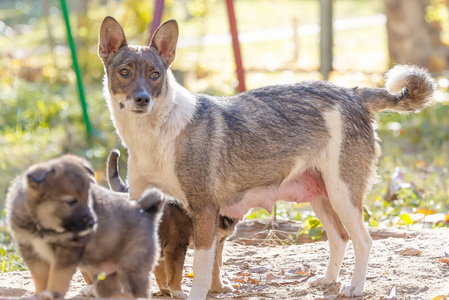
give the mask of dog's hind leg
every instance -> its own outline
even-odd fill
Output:
[[[182,273],[185,259],[186,251],[186,247],[180,246],[173,249],[164,249],[165,265],[165,270],[167,278],[169,290],[173,297],[183,299],[187,298],[187,294],[183,292],[181,287],[182,277]]]
[[[212,274],[215,257],[215,249],[216,243],[215,236],[217,228],[218,214],[218,209],[213,206],[192,209],[192,216],[194,227],[194,242],[195,246],[193,267],[194,271],[194,278],[192,287],[188,299],[195,300],[202,299],[206,299],[207,294],[211,286],[212,278]]]
[[[169,287],[168,289],[167,276],[165,270],[165,259],[159,259],[158,263],[153,272],[154,275],[156,280],[157,285],[161,292],[165,294],[170,294]]]
[[[321,169],[326,188],[331,206],[336,213],[346,229],[353,243],[355,255],[355,265],[351,283],[341,286],[340,295],[348,297],[362,295],[365,282],[369,256],[372,245],[372,240],[363,222],[363,214],[362,209],[365,193],[369,179],[373,172],[373,160],[376,154],[374,137],[371,130],[371,136],[372,140],[367,139],[368,134],[363,135],[358,132],[359,129],[352,129],[356,131],[351,133],[351,143],[347,142],[343,143],[343,124],[341,115],[339,111],[335,110],[324,115],[329,132],[331,137],[326,152],[326,162],[322,164]],[[354,128],[354,126],[346,126],[346,128]]]
[[[350,284],[343,285],[340,291],[340,295],[348,297],[362,295],[366,276],[369,256],[372,245],[372,240],[363,222],[363,217],[362,208],[354,205],[353,195],[352,195],[344,182],[338,178],[330,180],[335,183],[335,185],[326,183],[328,194],[332,205],[348,232],[353,244],[355,255],[355,265],[352,279]],[[362,194],[356,201],[360,202],[364,199]]]
[[[329,240],[330,256],[327,270],[325,275],[318,275],[309,279],[309,284],[313,286],[331,284],[337,280],[347,244],[349,240],[349,237],[347,232],[335,211],[333,209],[328,199],[324,197],[321,197],[310,202],[315,213],[325,229],[328,240]]]
[[[113,272],[115,273],[110,274],[103,279],[95,278],[94,279],[94,283],[95,289],[94,293],[97,298],[115,298],[122,293],[121,289],[121,285],[118,279],[118,275],[117,272]]]
[[[147,291],[149,287],[149,268],[139,268],[139,266],[126,266],[126,269],[122,268],[118,270],[118,277],[120,282],[122,283],[124,295],[132,295],[131,299],[132,298],[148,298],[148,293]],[[146,262],[141,261],[143,265]]]

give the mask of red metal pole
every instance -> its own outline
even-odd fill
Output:
[[[160,25],[162,17],[164,5],[164,0],[155,0],[155,9],[153,19],[151,26],[149,39],[148,40],[148,45],[151,41],[151,39],[153,35],[156,30]]]
[[[237,27],[236,22],[234,9],[233,0],[226,0],[227,7],[230,27],[232,38],[235,61],[237,69],[237,74],[239,83],[238,88],[238,92],[242,92],[246,90],[243,65],[241,55],[239,43]]]

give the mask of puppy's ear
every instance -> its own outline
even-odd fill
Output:
[[[38,189],[42,187],[47,183],[51,181],[54,176],[55,172],[55,169],[50,166],[46,165],[41,165],[29,171],[27,175],[27,180],[29,187],[33,188],[34,189]]]
[[[150,188],[145,191],[142,195],[137,202],[139,207],[143,210],[149,214],[156,214],[160,212],[163,206],[163,204],[166,199],[166,195],[162,193],[159,189],[155,188]]]
[[[176,55],[176,48],[179,34],[178,23],[174,20],[169,20],[163,24],[158,28],[154,34],[150,43],[150,46],[156,48],[158,52],[166,63],[168,68],[172,64],[175,59]]]
[[[93,183],[97,183],[96,180],[95,172],[94,172],[93,168],[90,164],[90,163],[83,159],[83,166],[87,172],[88,177],[90,178]]]
[[[127,45],[126,37],[122,28],[120,24],[113,17],[107,16],[103,21],[100,30],[99,35],[98,50],[98,54],[102,61],[104,65],[107,65],[113,55],[122,47]]]

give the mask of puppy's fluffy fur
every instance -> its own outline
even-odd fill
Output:
[[[21,253],[35,283],[35,294],[40,297],[55,298],[63,297],[68,289],[71,278],[77,267],[94,282],[97,294],[101,297],[118,297],[122,296],[147,297],[147,290],[149,286],[149,272],[153,270],[159,256],[159,242],[156,234],[160,208],[165,196],[156,189],[147,190],[138,201],[133,203],[121,194],[112,192],[94,183],[87,173],[93,174],[92,169],[87,161],[75,156],[67,155],[49,161],[31,166],[26,172],[16,178],[8,191],[6,204],[7,220],[14,238],[19,245]]]

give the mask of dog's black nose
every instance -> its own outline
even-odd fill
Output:
[[[151,98],[151,97],[149,94],[145,93],[138,93],[140,94],[136,94],[134,100],[136,104],[137,105],[141,107],[145,107],[149,105]]]
[[[93,217],[89,214],[90,215],[85,215],[80,218],[74,218],[67,221],[64,225],[65,229],[69,231],[76,232],[83,231],[92,228],[95,224],[96,223]]]

